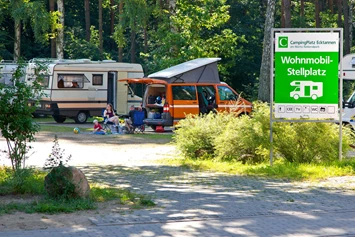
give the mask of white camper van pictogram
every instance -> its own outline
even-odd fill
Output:
[[[323,95],[323,84],[322,82],[304,81],[293,81],[289,84],[292,86],[293,86],[297,87],[293,90],[295,91],[290,92],[290,97],[292,97],[296,100],[298,100],[300,97],[305,98],[310,97],[314,100],[315,100],[319,97],[322,97]]]

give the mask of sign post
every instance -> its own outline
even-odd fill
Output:
[[[342,38],[343,31],[341,28],[319,29],[315,28],[309,29],[284,28],[286,29],[273,29],[271,33],[272,43],[271,57],[270,80],[270,96],[271,100],[270,109],[270,166],[273,162],[273,144],[272,126],[273,122],[331,122],[341,124],[342,116],[339,112],[339,108],[342,96],[342,68],[337,68],[342,59]],[[339,159],[341,160],[342,131],[339,125]]]

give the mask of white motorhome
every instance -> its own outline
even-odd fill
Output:
[[[68,118],[74,119],[76,123],[85,123],[88,117],[95,116],[100,116],[107,103],[112,103],[118,115],[128,115],[129,107],[133,104],[138,107],[142,102],[142,98],[135,95],[132,89],[122,82],[118,82],[119,79],[131,77],[135,77],[142,78],[144,74],[141,64],[119,63],[111,60],[97,61],[92,61],[88,59],[78,59],[76,60],[52,60],[48,61],[48,71],[43,73],[44,79],[43,85],[44,87],[43,91],[45,96],[41,98],[39,108],[38,106],[35,113],[52,115],[56,122],[62,123]],[[32,81],[30,77],[33,77],[37,60],[30,60],[26,68],[26,81]]]
[[[355,90],[350,97],[345,101],[344,101],[342,117],[343,124],[348,124],[352,125],[353,128],[355,128]],[[343,76],[343,80],[355,80],[355,54],[349,54],[344,56],[342,62]]]

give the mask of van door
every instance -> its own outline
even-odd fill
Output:
[[[218,94],[216,97],[218,105],[218,111],[223,112],[221,111],[225,111],[229,112],[235,108],[236,107],[236,103],[239,98],[238,94],[234,93],[228,86],[224,85],[218,85],[217,88]]]
[[[217,85],[217,90],[216,101],[218,105],[218,109],[217,110],[221,112],[223,111],[232,112],[244,112],[248,114],[251,113],[252,107],[252,103],[242,98],[231,88],[227,85],[225,84],[221,84],[223,85]]]
[[[172,116],[174,119],[174,123],[178,122],[180,119],[184,119],[185,118],[187,114],[199,114],[199,107],[197,93],[196,86],[192,85],[172,85],[171,88],[172,88],[173,110],[174,112]]]

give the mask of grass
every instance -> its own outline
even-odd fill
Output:
[[[22,197],[22,195],[33,197],[34,200],[29,203],[23,203],[11,202],[7,204],[0,204],[0,214],[11,213],[15,211],[19,211],[27,213],[36,213],[34,212],[51,214],[60,213],[69,213],[82,210],[93,210],[97,208],[97,203],[114,200],[118,200],[119,204],[128,206],[135,209],[139,208],[155,206],[155,203],[147,196],[134,193],[128,190],[104,186],[95,183],[91,184],[91,193],[89,199],[73,199],[69,200],[61,199],[50,199],[45,195],[44,182],[44,178],[47,173],[45,172],[33,169],[26,169],[22,170],[18,177],[21,178],[16,178],[10,169],[5,167],[0,167],[0,196],[8,195],[10,199],[15,196],[19,196]]]
[[[319,180],[331,177],[342,176],[350,176],[355,175],[355,159],[349,159],[330,163],[310,164],[298,164],[279,161],[274,162],[273,166],[271,166],[267,163],[253,165],[247,164],[243,164],[239,162],[220,162],[209,160],[203,160],[176,158],[178,159],[162,160],[160,162],[167,165],[175,165],[182,166],[196,170],[205,170],[217,172],[222,172],[232,174],[263,177],[282,179],[287,179],[293,181]]]
[[[40,127],[40,131],[53,132],[73,132],[73,127],[58,126],[52,125],[47,125],[41,124]],[[81,130],[79,131],[86,132],[92,132],[93,130],[93,128],[82,128],[84,127],[76,126]]]

